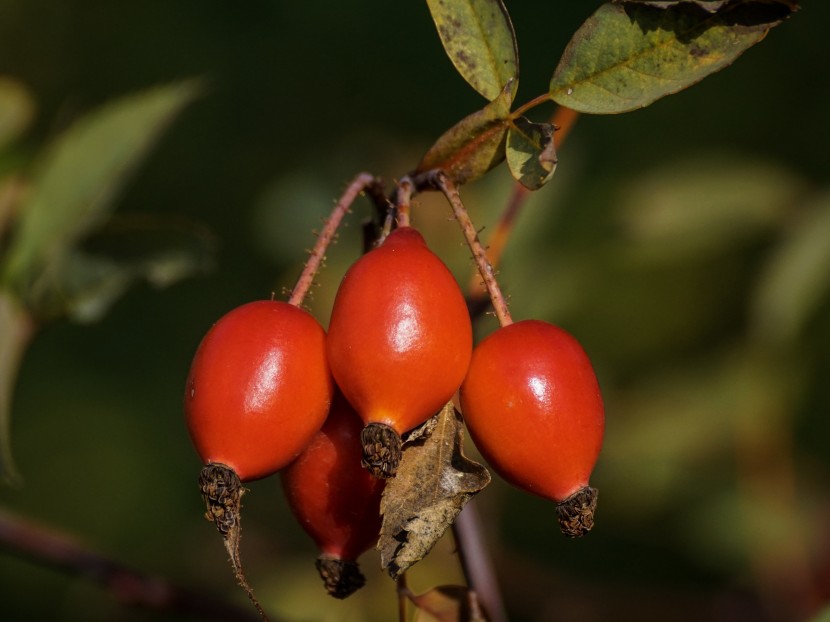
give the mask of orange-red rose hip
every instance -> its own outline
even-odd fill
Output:
[[[481,342],[474,351],[470,367],[460,393],[462,410],[472,438],[485,459],[505,480],[529,492],[557,501],[560,524],[567,535],[579,536],[591,529],[597,492],[588,486],[589,478],[599,454],[604,433],[604,409],[599,387],[589,359],[577,341],[562,329],[541,321],[526,320],[500,328]]]
[[[199,476],[199,486],[207,508],[206,518],[212,521],[221,535],[237,579],[262,617],[266,617],[244,575],[239,550],[241,531],[241,498],[245,491],[241,482],[265,477],[284,467],[302,451],[326,418],[334,388],[326,360],[324,330],[313,317],[293,305],[275,301],[257,301],[240,306],[219,319],[203,338],[194,357],[185,387],[184,406],[187,426],[196,449],[205,464]]]
[[[381,526],[380,503],[384,483],[361,467],[361,446],[360,433],[363,426],[362,421],[342,396],[336,394],[330,413],[323,426],[302,454],[281,472],[283,488],[290,507],[298,522],[316,543],[320,552],[316,564],[329,594],[337,598],[345,598],[363,585],[365,580],[356,562],[358,556],[376,544]]]
[[[382,244],[362,257],[349,269],[340,286],[334,303],[327,340],[329,361],[336,383],[367,425],[363,433],[364,462],[377,476],[386,477],[394,474],[400,450],[400,435],[424,422],[450,400],[464,378],[472,351],[472,329],[464,298],[452,274],[437,256],[429,250],[422,236],[411,227],[401,227],[390,234]]]
[[[324,330],[310,314],[292,305],[277,301],[256,301],[236,308],[218,320],[203,339],[195,355],[186,384],[185,409],[187,426],[197,451],[205,464],[220,464],[228,466],[244,481],[262,478],[284,467],[302,451],[325,420],[333,391],[333,384],[326,362]]]

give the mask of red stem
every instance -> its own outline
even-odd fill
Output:
[[[452,207],[454,215],[461,228],[476,263],[480,275],[488,292],[497,318],[502,327],[513,323],[508,306],[495,277],[495,272],[479,239],[478,234],[460,197],[457,187],[442,170],[434,174],[433,184],[442,191]]]
[[[314,279],[325,256],[326,251],[334,236],[345,214],[349,212],[351,206],[359,194],[371,186],[380,185],[380,180],[367,173],[361,173],[351,182],[337,203],[320,234],[288,301],[291,305],[300,306],[312,284]]]
[[[397,223],[399,227],[406,227],[410,225],[410,203],[414,190],[412,181],[407,176],[398,183],[396,194],[395,204],[397,215]]]
[[[516,118],[522,115],[529,110],[539,105],[552,101],[549,94],[545,93],[536,97],[517,108],[516,110],[511,113],[511,118]]]

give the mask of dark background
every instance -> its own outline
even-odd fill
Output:
[[[794,228],[827,210],[830,83],[826,34],[830,10],[825,2],[807,6],[729,68],[690,89],[632,114],[580,119],[562,152],[555,180],[530,200],[505,258],[502,276],[516,318],[536,316],[563,325],[580,339],[593,359],[607,400],[606,447],[592,483],[601,491],[597,529],[582,541],[567,541],[556,532],[553,506],[496,482],[478,498],[512,620],[801,620],[815,612],[830,595],[830,542],[828,538],[830,327],[826,269],[805,288],[816,296],[794,336],[772,339],[758,294]],[[13,443],[25,486],[0,489],[2,508],[73,534],[90,548],[154,575],[244,604],[214,530],[204,519],[195,480],[200,466],[183,426],[181,396],[190,358],[204,332],[225,310],[293,285],[316,227],[348,180],[364,169],[391,181],[407,172],[440,133],[484,102],[453,70],[438,40],[425,3],[366,0],[346,3],[294,2],[0,0],[0,74],[22,81],[37,99],[37,119],[17,151],[25,159],[82,114],[115,97],[170,81],[203,76],[210,87],[175,123],[119,200],[118,211],[181,215],[212,230],[217,249],[212,272],[161,291],[139,285],[95,325],[55,322],[39,332],[22,365],[14,403]],[[373,552],[364,558],[368,587],[343,604],[325,597],[314,569],[312,545],[290,518],[273,479],[250,484],[243,547],[249,578],[267,610],[286,620],[391,620],[395,614],[394,585],[379,572]],[[167,617],[128,609],[93,584],[0,551],[0,617],[5,620],[147,620]],[[542,93],[569,37],[599,3],[508,2],[518,39],[522,66],[519,103]],[[430,195],[415,206],[412,219],[465,284],[473,268],[445,204]],[[362,200],[331,256],[311,308],[324,324],[337,282],[358,251],[359,220],[370,211]],[[492,227],[511,190],[511,179],[504,165],[464,191],[477,225]],[[415,590],[462,580],[448,540],[410,574]],[[767,298],[787,300],[786,284]]]

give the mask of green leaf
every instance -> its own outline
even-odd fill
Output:
[[[9,78],[0,76],[0,148],[4,147],[10,142],[19,136],[28,126],[34,115],[35,105],[33,100],[27,89],[17,81]]]
[[[797,337],[808,320],[813,317],[830,292],[830,198],[830,193],[817,200],[787,232],[780,246],[772,255],[762,272],[753,303],[753,326],[755,334],[762,338],[786,341]]]
[[[458,186],[481,176],[501,162],[505,156],[503,147],[509,124],[511,93],[511,84],[508,84],[500,96],[482,109],[467,116],[443,134],[423,157],[414,173],[422,173],[432,170],[443,170]]]
[[[20,477],[13,458],[11,442],[11,408],[13,392],[17,375],[23,356],[33,334],[35,326],[32,319],[12,296],[7,292],[0,290],[0,361],[0,478],[11,484],[19,483]]]
[[[566,48],[550,82],[549,95],[559,104],[583,113],[604,114],[620,113],[644,107],[658,99],[686,88],[730,64],[747,49],[762,39],[770,28],[781,22],[792,11],[783,4],[760,2],[728,3],[715,13],[702,9],[694,3],[679,3],[663,9],[638,2],[605,3],[579,28]]]
[[[37,317],[43,319],[60,316],[68,316],[75,321],[88,322],[98,320],[135,281],[143,280],[156,287],[165,287],[194,274],[206,271],[211,264],[214,243],[211,237],[191,223],[132,215],[128,218],[113,217],[102,230],[97,231],[79,248],[72,250],[63,261],[56,265],[35,283],[27,303]]]
[[[553,136],[554,128],[550,123],[533,123],[522,117],[514,120],[514,124],[508,131],[506,147],[506,157],[511,173],[515,179],[530,190],[536,190],[542,187],[552,176],[556,168],[557,158],[554,146]]]
[[[794,0],[612,0],[612,2],[619,4],[638,4],[645,5],[657,8],[669,8],[676,7],[680,5],[694,6],[710,13],[716,13],[729,6],[742,5],[768,5],[778,5],[773,7],[779,10],[783,9],[792,12],[799,8],[799,3]],[[765,7],[755,7],[756,9]]]
[[[501,0],[426,0],[444,48],[459,73],[478,92],[489,100],[498,98],[505,87],[512,81],[510,96],[511,102],[518,86],[518,52],[513,28],[507,11]]]
[[[129,176],[179,111],[196,96],[200,88],[194,80],[145,91],[109,104],[78,121],[51,145],[38,162],[31,180],[31,189],[20,206],[20,217],[1,276],[3,282],[23,291],[50,264],[60,263],[78,239],[100,223],[107,213],[117,192],[124,186]]]

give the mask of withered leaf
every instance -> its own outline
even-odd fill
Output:
[[[524,117],[520,117],[514,120],[514,126],[509,129],[506,146],[506,154],[509,168],[513,177],[529,190],[537,190],[550,180],[556,168],[557,160],[553,138],[554,128],[550,123],[533,123]]]
[[[460,185],[480,177],[503,161],[505,156],[503,146],[509,125],[510,107],[512,99],[512,81],[510,81],[497,98],[489,103],[484,108],[469,115],[445,132],[426,153],[417,167],[415,173],[422,173],[433,170],[443,170],[455,184]]]
[[[465,586],[446,585],[436,587],[420,595],[410,593],[406,594],[410,600],[418,609],[415,618],[415,622],[487,622],[487,618],[481,609],[476,593]]]
[[[713,14],[728,8],[732,8],[739,5],[750,5],[756,7],[759,5],[767,5],[781,11],[792,12],[800,9],[798,0],[611,0],[616,4],[641,4],[663,9],[677,7],[683,5],[696,7]]]
[[[382,567],[394,578],[424,557],[454,521],[468,500],[490,483],[490,474],[483,466],[465,457],[462,452],[463,426],[461,418],[450,402],[435,417],[431,433],[418,436],[404,445],[403,457],[395,477],[387,481],[381,502],[382,526],[377,547],[381,554]]]

